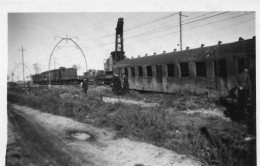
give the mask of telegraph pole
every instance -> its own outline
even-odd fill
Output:
[[[18,50],[22,52],[22,57],[23,71],[23,83],[25,87],[25,83],[24,72],[24,54],[23,56],[24,51],[26,51],[23,47],[23,45],[21,50]]]
[[[179,12],[180,28],[180,51],[182,51],[182,16],[187,17],[189,17],[181,14],[183,13]]]

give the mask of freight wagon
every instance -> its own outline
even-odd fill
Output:
[[[122,79],[122,74],[125,73],[128,77],[130,89],[145,91],[151,91],[169,93],[183,92],[200,93],[208,93],[212,91],[216,91],[221,93],[225,93],[235,86],[234,81],[236,75],[241,72],[246,65],[249,66],[251,77],[254,81],[255,77],[255,36],[251,39],[245,40],[241,38],[236,42],[223,44],[219,41],[217,45],[205,47],[202,44],[200,48],[191,49],[187,48],[183,51],[173,52],[156,55],[141,57],[132,59],[128,59],[116,62],[113,69]]]
[[[69,68],[61,67],[58,69],[48,71],[38,74],[32,76],[33,83],[36,84],[47,84],[51,83],[52,85],[75,84],[79,84],[83,81],[83,77],[81,76],[77,76],[77,69],[73,68]]]

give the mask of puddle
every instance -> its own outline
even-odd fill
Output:
[[[96,139],[94,135],[85,131],[78,131],[72,130],[74,131],[67,131],[68,139],[75,139],[84,141],[88,141],[92,142],[90,141],[95,141]]]
[[[71,135],[73,137],[80,140],[86,140],[90,138],[90,135],[89,135],[85,133],[75,133]]]

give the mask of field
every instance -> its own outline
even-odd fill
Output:
[[[88,95],[84,94],[78,87],[70,86],[53,86],[50,91],[46,86],[33,87],[30,93],[20,87],[13,87],[8,90],[8,102],[24,105],[39,109],[42,111],[75,119],[78,121],[96,126],[102,128],[110,128],[118,133],[116,138],[120,138],[125,137],[133,140],[146,142],[169,149],[178,153],[193,156],[197,158],[206,165],[256,165],[256,140],[253,132],[249,132],[248,122],[247,124],[243,118],[233,118],[236,116],[226,117],[226,110],[230,115],[237,111],[237,107],[232,107],[225,104],[226,107],[221,106],[222,102],[216,95],[176,94],[142,93],[131,91],[129,95],[113,97],[110,87],[92,85],[89,88]]]

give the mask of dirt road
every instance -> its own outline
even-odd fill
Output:
[[[72,157],[71,153],[67,150],[68,148],[59,138],[45,130],[44,128],[31,119],[30,119],[10,106],[8,109],[8,134],[7,161],[7,165],[62,165],[66,166],[73,165],[80,165],[79,162],[84,163],[75,156]],[[90,165],[94,165],[87,161],[83,162]]]
[[[73,166],[75,165],[116,166],[120,166],[124,165],[129,166],[148,166],[158,165],[163,166],[174,165],[190,165],[194,166],[202,164],[195,159],[184,155],[180,155],[169,150],[146,143],[133,141],[124,138],[120,139],[114,139],[115,133],[110,129],[102,129],[94,127],[90,125],[77,122],[71,119],[46,113],[27,107],[13,104],[8,104],[8,136],[7,159],[7,165],[60,165],[64,166],[69,165]]]

